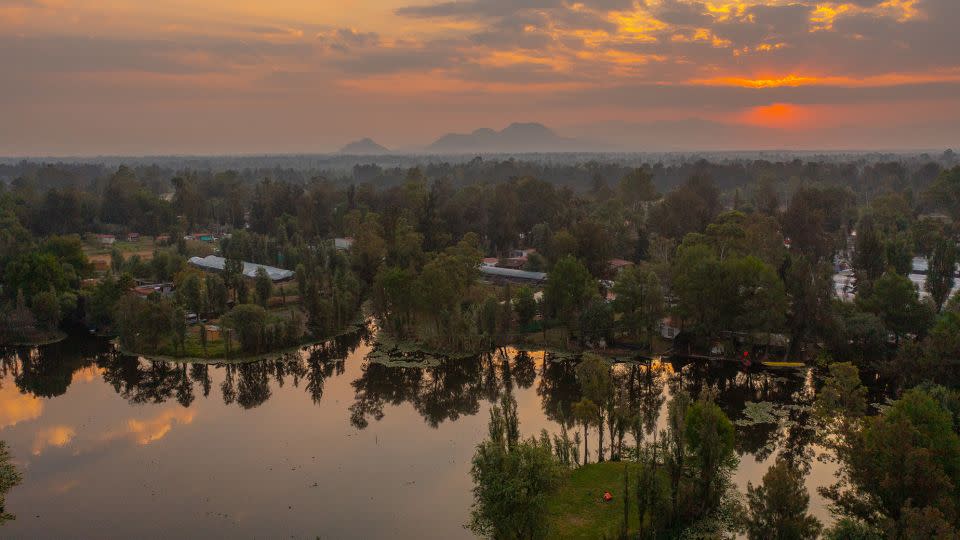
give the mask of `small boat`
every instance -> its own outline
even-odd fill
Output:
[[[805,367],[806,364],[802,362],[774,361],[764,361],[760,363],[762,366],[772,368],[782,368],[795,369]]]

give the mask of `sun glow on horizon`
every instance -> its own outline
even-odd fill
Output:
[[[758,127],[781,129],[800,129],[810,124],[814,118],[811,111],[805,107],[788,103],[776,103],[771,105],[754,107],[750,109],[739,118],[742,123]]]

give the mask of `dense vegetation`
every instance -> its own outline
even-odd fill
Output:
[[[950,296],[955,284],[960,213],[960,167],[951,153],[935,159],[906,158],[898,162],[818,161],[638,164],[606,163],[559,164],[484,160],[397,169],[360,165],[350,171],[305,177],[303,171],[236,171],[25,164],[5,166],[0,201],[0,340],[5,343],[42,341],[73,325],[115,335],[123,348],[140,353],[208,357],[242,356],[274,350],[338,333],[365,304],[385,335],[448,353],[483,353],[513,342],[587,351],[573,370],[580,398],[549,410],[564,429],[561,435],[521,440],[515,406],[508,398],[492,411],[490,438],[479,447],[472,468],[477,485],[472,530],[497,538],[548,536],[543,514],[573,469],[595,460],[628,461],[622,528],[650,539],[684,533],[723,534],[742,529],[752,538],[769,538],[772,530],[791,530],[790,538],[815,538],[822,526],[808,516],[803,461],[784,455],[742,501],[729,481],[737,461],[735,428],[710,393],[671,389],[665,431],[655,430],[663,394],[642,381],[653,369],[613,370],[604,356],[611,348],[639,358],[665,348],[682,357],[785,359],[812,362],[830,374],[817,403],[820,433],[841,466],[837,484],[824,492],[843,519],[823,533],[833,538],[953,535],[960,521],[960,400],[953,389],[960,350],[960,298]],[[509,284],[479,280],[484,257],[506,262],[524,248],[523,268],[549,274],[545,283]],[[861,371],[880,381],[898,399],[882,411],[868,406],[859,379]],[[274,284],[265,272],[244,278],[242,261],[294,269],[294,280]],[[227,258],[222,273],[204,273],[186,263],[188,257],[216,252]],[[130,234],[149,236],[148,249],[123,241],[105,249],[93,234]],[[838,298],[833,275],[849,265],[854,295]],[[382,403],[357,400],[352,421],[361,427]],[[915,256],[927,260],[924,291],[911,281]],[[137,293],[136,284],[171,283],[174,292]],[[660,338],[663,324],[680,330],[671,342]],[[214,244],[195,239],[204,230],[218,233]],[[350,250],[336,249],[335,236],[352,239]],[[191,324],[193,313],[218,325]],[[598,444],[592,454],[587,443],[592,431]]]
[[[622,342],[650,348],[662,316],[673,315],[689,352],[710,350],[720,340],[727,354],[775,341],[785,334],[791,358],[823,351],[896,376],[903,361],[891,362],[899,350],[928,369],[949,358],[950,298],[956,254],[954,223],[959,215],[957,169],[945,169],[956,157],[946,153],[937,160],[913,157],[896,162],[683,162],[628,168],[616,161],[572,165],[480,160],[396,171],[364,166],[328,177],[260,170],[276,179],[253,180],[251,171],[176,171],[156,166],[120,167],[112,173],[93,165],[10,165],[3,170],[13,176],[0,195],[4,234],[0,256],[6,317],[2,326],[6,341],[30,341],[67,319],[126,336],[125,343],[141,350],[179,354],[206,348],[199,337],[183,330],[179,310],[218,317],[239,304],[259,305],[268,311],[262,318],[249,306],[224,321],[247,327],[228,333],[218,351],[234,344],[250,352],[295,343],[305,335],[326,335],[348,324],[365,298],[384,329],[434,349],[474,353],[540,330],[559,330],[559,345],[586,347]],[[525,268],[550,273],[541,299],[533,300],[537,287],[492,287],[478,284],[476,269],[482,256],[503,258],[516,248],[531,248]],[[155,244],[152,252],[128,254],[115,248],[105,271],[89,263],[91,233],[169,235],[169,245]],[[127,325],[115,324],[120,300],[135,282],[128,278],[175,282],[176,297],[153,299],[157,308],[148,317],[127,301]],[[211,247],[181,238],[202,229],[229,233],[216,248],[233,263],[219,276],[200,275],[184,263],[186,256],[209,254]],[[296,282],[269,291],[237,277],[239,260],[296,269]],[[836,302],[831,277],[836,261],[849,261],[855,272],[856,302]],[[924,300],[907,278],[914,255],[930,259]],[[337,235],[355,240],[349,253],[333,251],[328,240]],[[609,260],[621,258],[637,265],[615,274]]]
[[[515,404],[507,393],[491,411],[490,436],[477,447],[472,470],[475,485],[472,530],[492,538],[721,538],[743,533],[752,540],[776,538],[805,539],[956,538],[957,516],[960,452],[959,391],[928,383],[910,390],[878,412],[871,412],[857,368],[849,363],[833,363],[812,408],[814,416],[810,436],[822,442],[815,454],[784,448],[758,484],[748,483],[746,495],[738,493],[730,478],[738,463],[738,443],[733,424],[716,404],[708,388],[695,400],[681,387],[672,387],[663,429],[656,431],[664,387],[650,380],[653,366],[612,366],[593,357],[577,366],[577,381],[584,397],[572,406],[578,422],[601,431],[606,423],[612,440],[605,450],[601,434],[596,455],[600,462],[588,464],[587,435],[570,439],[565,427],[559,435],[522,439]],[[819,488],[838,520],[827,528],[809,513],[809,497],[804,478],[814,458],[834,460],[838,467],[835,483]],[[583,442],[584,460],[577,456]],[[616,494],[608,502],[604,492]]]

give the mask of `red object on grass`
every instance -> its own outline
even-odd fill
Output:
[[[604,500],[608,502],[612,500],[613,497],[611,493],[609,492],[605,492],[603,496]]]

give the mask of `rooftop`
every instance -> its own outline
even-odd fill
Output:
[[[528,281],[541,282],[547,280],[547,274],[542,272],[533,272],[514,269],[497,267],[495,266],[481,265],[479,269],[481,273],[487,276]]]
[[[267,273],[271,280],[275,282],[294,278],[294,272],[289,270],[244,261],[242,272],[245,277],[251,278],[255,278],[259,268],[263,268]],[[226,259],[215,255],[209,255],[205,257],[192,257],[188,260],[190,264],[205,270],[222,272],[224,270]]]

